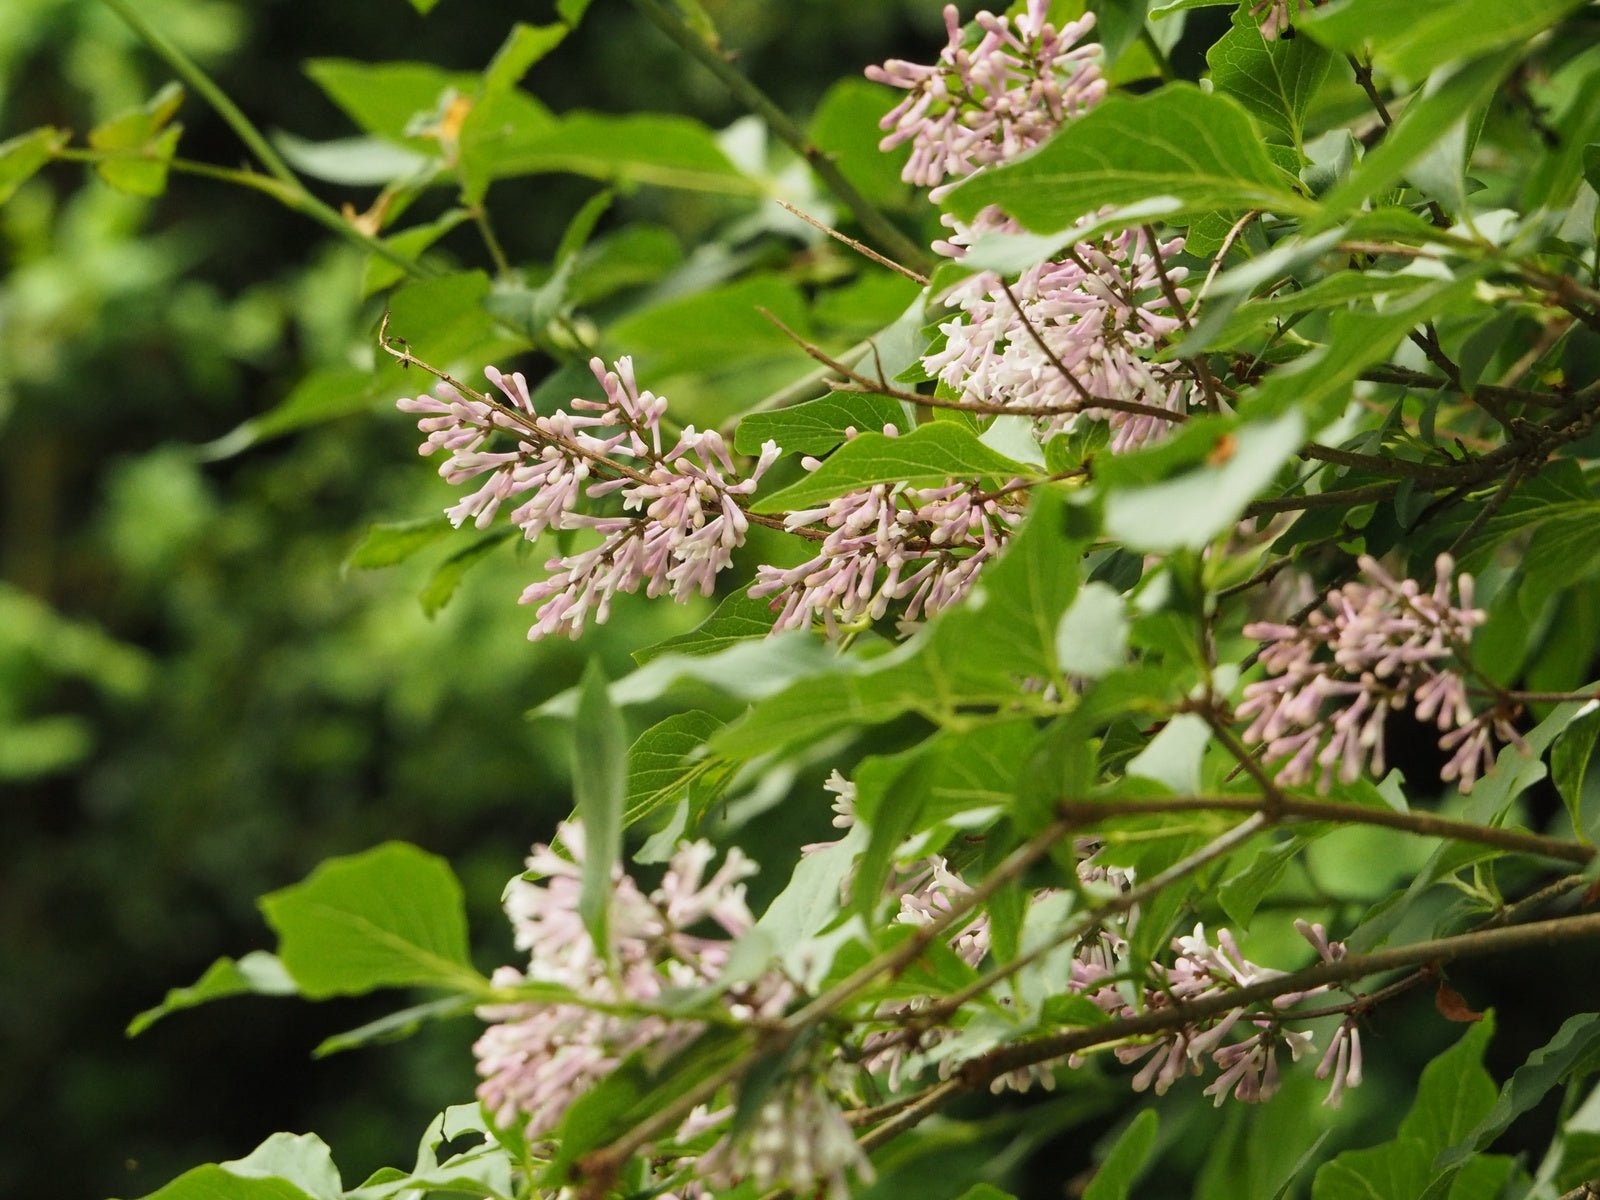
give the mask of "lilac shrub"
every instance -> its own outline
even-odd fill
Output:
[[[432,394],[399,400],[464,496],[445,511],[454,526],[506,523],[546,551],[529,638],[593,634],[622,593],[723,605],[616,690],[593,668],[577,695],[575,734],[579,823],[537,848],[504,900],[522,962],[482,979],[461,946],[414,956],[379,982],[450,988],[486,1025],[474,1044],[486,1146],[506,1160],[487,1197],[828,1196],[908,1187],[904,1164],[872,1153],[966,1093],[1116,1084],[1175,1113],[1233,1102],[1310,1104],[1281,1126],[1317,1132],[1371,1073],[1393,1072],[1367,1029],[1393,995],[1431,985],[1445,1018],[1479,1023],[1421,1087],[1474,1105],[1493,1085],[1477,1060],[1489,1027],[1443,980],[1456,958],[1593,937],[1594,801],[1584,783],[1600,694],[1583,686],[1597,596],[1584,532],[1595,511],[1593,336],[1600,326],[1581,103],[1545,125],[1540,105],[1586,95],[1581,57],[1546,53],[1582,25],[1578,5],[1472,16],[1482,36],[1451,58],[1448,5],[1400,23],[1306,0],[1239,4],[1207,58],[1208,86],[1158,80],[1194,1],[1052,22],[1046,0],[962,20],[952,5],[938,61],[876,66],[884,150],[907,152],[900,207],[887,217],[837,168],[830,131],[771,126],[840,201],[839,244],[861,251],[893,325],[849,351],[795,337],[821,370],[783,385],[720,430],[679,427],[626,357],[589,362],[601,397],[546,404],[549,388],[489,367],[483,395],[384,340],[385,350],[440,377]],[[1486,1106],[1446,1135],[1425,1109],[1390,1149],[1341,1153],[1310,1191],[1360,1195],[1479,1156],[1493,1137]],[[835,841],[779,845],[785,821],[753,835],[769,865],[799,864],[759,919],[745,898],[753,861],[709,842],[788,793],[798,807],[821,797],[791,782],[832,763]],[[1447,788],[1434,813],[1394,802],[1390,723],[1405,713],[1436,730]],[[688,166],[643,160],[640,179],[768,196],[777,186],[708,134]],[[741,219],[715,257],[690,262],[638,302],[681,319],[679,288],[716,313],[698,273],[741,263],[756,225]],[[658,0],[634,4],[739,96],[747,84],[715,35]],[[706,707],[658,719],[628,748],[620,706],[665,704],[688,675]],[[718,380],[747,361],[716,337],[660,378]],[[825,294],[847,275],[820,241],[801,270],[760,284]],[[1162,1153],[1146,1108],[1101,1170]],[[1519,119],[1552,133],[1533,173],[1509,173]],[[619,859],[628,825],[649,827],[655,887]],[[1564,806],[1538,829],[1520,793],[1548,774]],[[1582,1077],[1595,1033],[1553,1052],[1550,1080]],[[1367,863],[1327,832],[1360,826],[1391,841]],[[525,345],[554,353],[589,336],[588,313]],[[1276,1167],[1284,1190],[1324,1152],[1309,1139]],[[1535,1194],[1509,1159],[1483,1195]],[[839,309],[881,300],[850,276]],[[497,73],[465,104],[497,113]],[[384,876],[368,922],[395,921]],[[1527,113],[1488,112],[1497,88]]]

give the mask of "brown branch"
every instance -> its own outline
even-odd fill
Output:
[[[1009,1072],[1095,1047],[1202,1021],[1240,1007],[1280,996],[1426,963],[1443,964],[1459,959],[1541,946],[1552,947],[1600,935],[1600,913],[1520,925],[1480,930],[1318,963],[1308,968],[1193,1001],[1174,1004],[1128,1018],[1004,1047],[963,1064],[958,1075],[970,1087],[980,1087]]]
[[[1188,334],[1192,334],[1193,328],[1190,316],[1167,273],[1162,259],[1155,229],[1146,223],[1141,229],[1147,241],[1152,264],[1155,270],[1161,291],[1178,318],[1181,328]],[[1185,360],[1201,387],[1208,412],[1215,414],[1221,411],[1216,389],[1216,384],[1205,356],[1201,353]]]
[[[1282,820],[1338,822],[1388,828],[1413,834],[1492,846],[1506,851],[1585,865],[1595,856],[1595,847],[1583,843],[1494,826],[1481,825],[1424,812],[1402,812],[1393,809],[1330,801],[1310,800],[1288,795],[1275,787],[1276,801],[1248,795],[1202,795],[1145,800],[1065,801],[1055,807],[1060,816],[1086,826],[1111,817],[1202,812],[1274,812]],[[1260,768],[1247,750],[1243,757]]]
[[[1444,484],[1453,482],[1455,476],[1452,469],[1405,459],[1359,453],[1311,443],[1300,450],[1299,455],[1302,459],[1315,460],[1397,477],[1416,479]]]

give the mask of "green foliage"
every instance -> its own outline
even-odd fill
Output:
[[[1060,231],[1109,204],[1124,212],[1094,221],[1091,227],[1112,228],[1158,217],[1176,221],[1218,209],[1268,208],[1293,214],[1311,211],[1269,157],[1244,107],[1232,100],[1176,84],[1140,98],[1112,97],[1027,159],[978,176],[953,191],[948,208],[967,220],[987,205],[998,204],[1029,229],[1042,232]]]
[[[446,863],[407,844],[391,843],[364,853],[326,861],[304,882],[262,897],[261,910],[279,938],[278,958],[298,989],[310,998],[360,994],[377,988],[399,986],[472,987],[477,977],[469,961],[460,885]]]
[[[111,186],[138,196],[157,196],[165,190],[169,168],[181,133],[181,126],[169,123],[184,100],[183,88],[174,83],[166,86],[142,108],[105,121],[90,131],[88,138],[90,146],[105,155],[95,163],[96,172]]]

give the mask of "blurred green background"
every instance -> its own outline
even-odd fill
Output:
[[[449,492],[416,455],[414,426],[382,409],[217,459],[203,448],[274,405],[311,369],[368,361],[378,304],[358,298],[363,256],[265,198],[201,178],[177,178],[161,200],[131,198],[66,163],[40,174],[0,210],[0,1011],[0,1195],[139,1196],[195,1163],[241,1155],[272,1129],[317,1130],[334,1146],[349,1183],[385,1162],[405,1161],[431,1113],[471,1092],[470,1022],[410,1043],[311,1062],[312,1046],[393,1006],[389,1000],[319,1006],[249,999],[183,1014],[128,1042],[124,1024],[219,956],[270,945],[254,898],[299,879],[321,859],[400,837],[448,857],[466,883],[485,968],[509,958],[496,908],[501,884],[569,806],[561,729],[525,722],[524,711],[572,682],[591,651],[622,668],[627,650],[688,626],[698,614],[669,606],[622,606],[612,625],[583,644],[524,642],[528,613],[514,603],[533,563],[492,561],[431,621],[416,602],[429,562],[375,572],[340,571],[368,523],[439,513]],[[261,127],[324,140],[353,130],[301,69],[308,57],[420,60],[479,71],[516,20],[550,20],[551,8],[451,0],[426,21],[400,0],[320,5],[291,0],[140,0],[140,12],[197,58]],[[8,0],[0,6],[0,140],[44,123],[84,131],[150,97],[171,75],[96,0]],[[941,40],[937,4],[820,2],[796,6],[735,0],[706,7],[787,109],[805,115],[831,80],[892,53],[926,52]],[[689,111],[720,127],[740,115],[708,76],[688,67],[623,4],[600,0],[579,32],[528,83],[553,109]],[[546,258],[592,182],[547,178],[498,186],[490,199],[514,262]],[[236,138],[192,95],[181,109],[183,156],[232,167],[245,161]],[[689,233],[708,220],[700,197],[673,195],[669,220]],[[376,190],[319,186],[325,200],[366,205]],[[445,251],[481,266],[482,250],[466,236]]]

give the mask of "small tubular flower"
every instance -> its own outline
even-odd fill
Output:
[[[1268,41],[1293,35],[1292,23],[1293,17],[1311,9],[1316,0],[1252,0],[1249,14],[1258,21],[1262,37]]]

